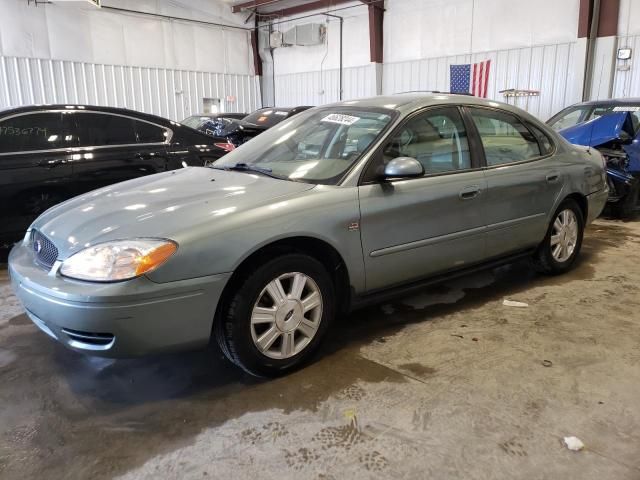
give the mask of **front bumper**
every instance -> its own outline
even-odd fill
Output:
[[[588,213],[587,218],[585,223],[588,225],[599,216],[602,212],[607,202],[609,194],[609,189],[605,187],[605,189],[595,192],[586,196],[588,204]]]
[[[11,251],[9,258],[9,272],[14,290],[32,321],[43,331],[71,349],[106,357],[131,357],[154,353],[195,348],[205,345],[209,341],[216,307],[230,273],[165,283],[156,283],[143,276],[129,281],[110,283],[97,283],[74,281],[46,271],[34,263],[31,251],[26,246],[18,245]]]

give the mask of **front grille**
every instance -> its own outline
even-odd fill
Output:
[[[33,230],[31,234],[31,247],[35,255],[35,258],[38,264],[47,269],[51,269],[58,256],[58,250],[54,244],[45,236],[36,230]]]

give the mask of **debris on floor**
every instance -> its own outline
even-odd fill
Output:
[[[542,363],[543,366],[546,367],[551,367],[553,365],[552,361],[548,360],[543,360]]]
[[[527,303],[505,299],[504,301],[503,299],[503,305],[505,306],[514,307],[525,308],[529,306]]]
[[[585,446],[583,442],[578,438],[574,436],[570,436],[568,437],[564,437],[564,442],[569,450],[575,451],[579,451],[583,449]]]

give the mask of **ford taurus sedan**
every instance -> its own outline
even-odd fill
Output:
[[[537,270],[555,275],[570,270],[579,254],[585,226],[600,214],[608,196],[602,156],[596,150],[573,146],[535,118],[514,107],[468,96],[409,94],[337,103],[308,110],[280,124],[207,167],[191,167],[120,183],[74,198],[45,212],[31,226],[22,243],[11,251],[9,266],[12,283],[30,318],[40,329],[69,348],[100,356],[121,357],[205,346],[213,337],[230,360],[254,375],[275,375],[291,370],[310,358],[338,313],[449,277],[528,256]]]

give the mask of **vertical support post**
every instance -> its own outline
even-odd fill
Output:
[[[370,61],[374,64],[375,80],[375,90],[376,95],[382,94],[382,83],[383,43],[383,31],[384,9],[384,0],[375,0],[368,4],[369,16],[369,29],[370,51]]]

